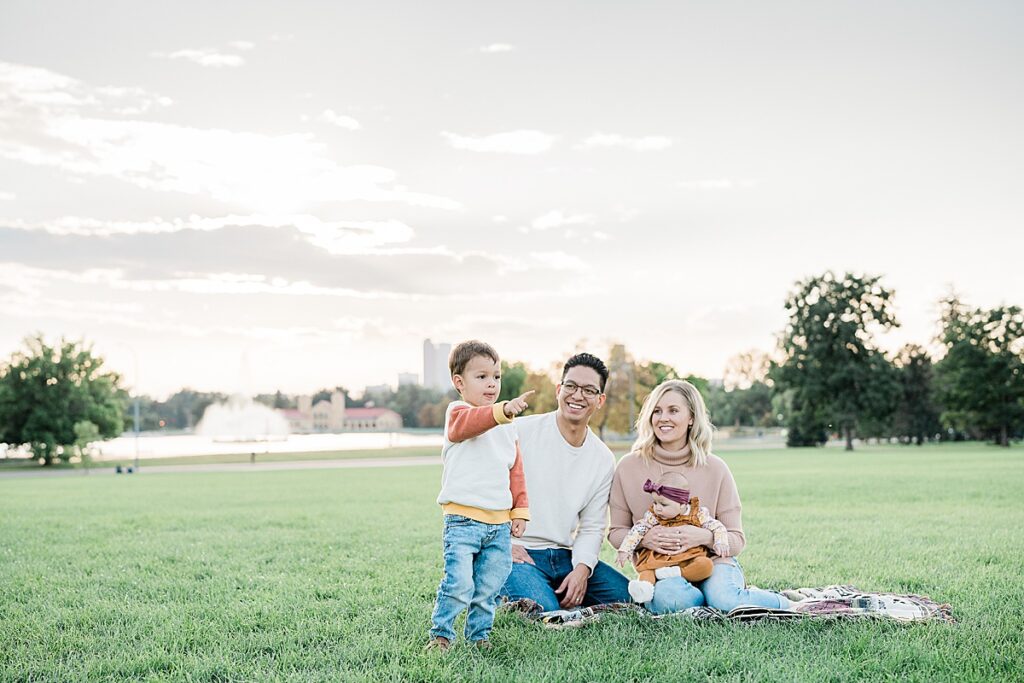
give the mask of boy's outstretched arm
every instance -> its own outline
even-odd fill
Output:
[[[506,416],[504,409],[505,401],[493,405],[476,407],[468,405],[458,405],[452,408],[448,416],[446,435],[449,441],[456,443],[470,439],[480,435],[497,425],[510,423],[513,418]]]
[[[517,397],[505,402],[503,409],[505,416],[510,418],[521,414],[528,406],[527,398],[531,395],[535,393],[535,390],[529,390]]]

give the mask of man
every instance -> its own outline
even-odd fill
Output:
[[[556,393],[558,407],[554,412],[517,418],[516,423],[531,509],[531,519],[523,536],[512,544],[513,569],[500,594],[510,600],[529,598],[537,602],[546,611],[613,602],[629,602],[628,579],[609,565],[598,560],[607,525],[608,502],[615,462],[612,453],[589,428],[589,420],[604,403],[608,370],[601,360],[587,352],[573,355],[566,363]]]

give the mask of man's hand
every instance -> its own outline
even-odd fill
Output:
[[[577,607],[582,604],[583,599],[586,593],[590,575],[590,569],[584,564],[578,564],[565,578],[554,592],[562,595],[559,604],[564,609],[568,609]]]
[[[517,397],[506,402],[503,408],[506,417],[511,418],[520,414],[528,407],[528,403],[526,399],[536,391],[534,390],[530,390]]]
[[[526,525],[526,521],[518,518],[511,520],[511,536],[518,538],[522,536],[525,530]]]
[[[536,565],[527,551],[522,545],[512,544],[511,549],[511,554],[513,563],[526,563],[532,565]]]

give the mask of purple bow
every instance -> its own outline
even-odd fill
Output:
[[[649,479],[643,485],[643,491],[657,494],[681,504],[686,504],[689,502],[690,494],[689,490],[656,484]]]

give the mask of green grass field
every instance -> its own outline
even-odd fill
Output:
[[[0,480],[0,681],[159,680],[210,681],[466,680],[739,680],[1021,680],[1024,676],[1024,504],[1024,448],[960,446],[865,448],[850,455],[838,450],[725,452],[744,502],[748,546],[742,558],[749,582],[768,588],[850,583],[865,589],[925,594],[953,605],[959,625],[830,622],[698,624],[679,619],[652,621],[633,615],[614,616],[581,629],[550,632],[513,614],[499,614],[492,637],[496,649],[483,654],[461,645],[446,655],[422,652],[441,566],[437,467],[46,478]]]

